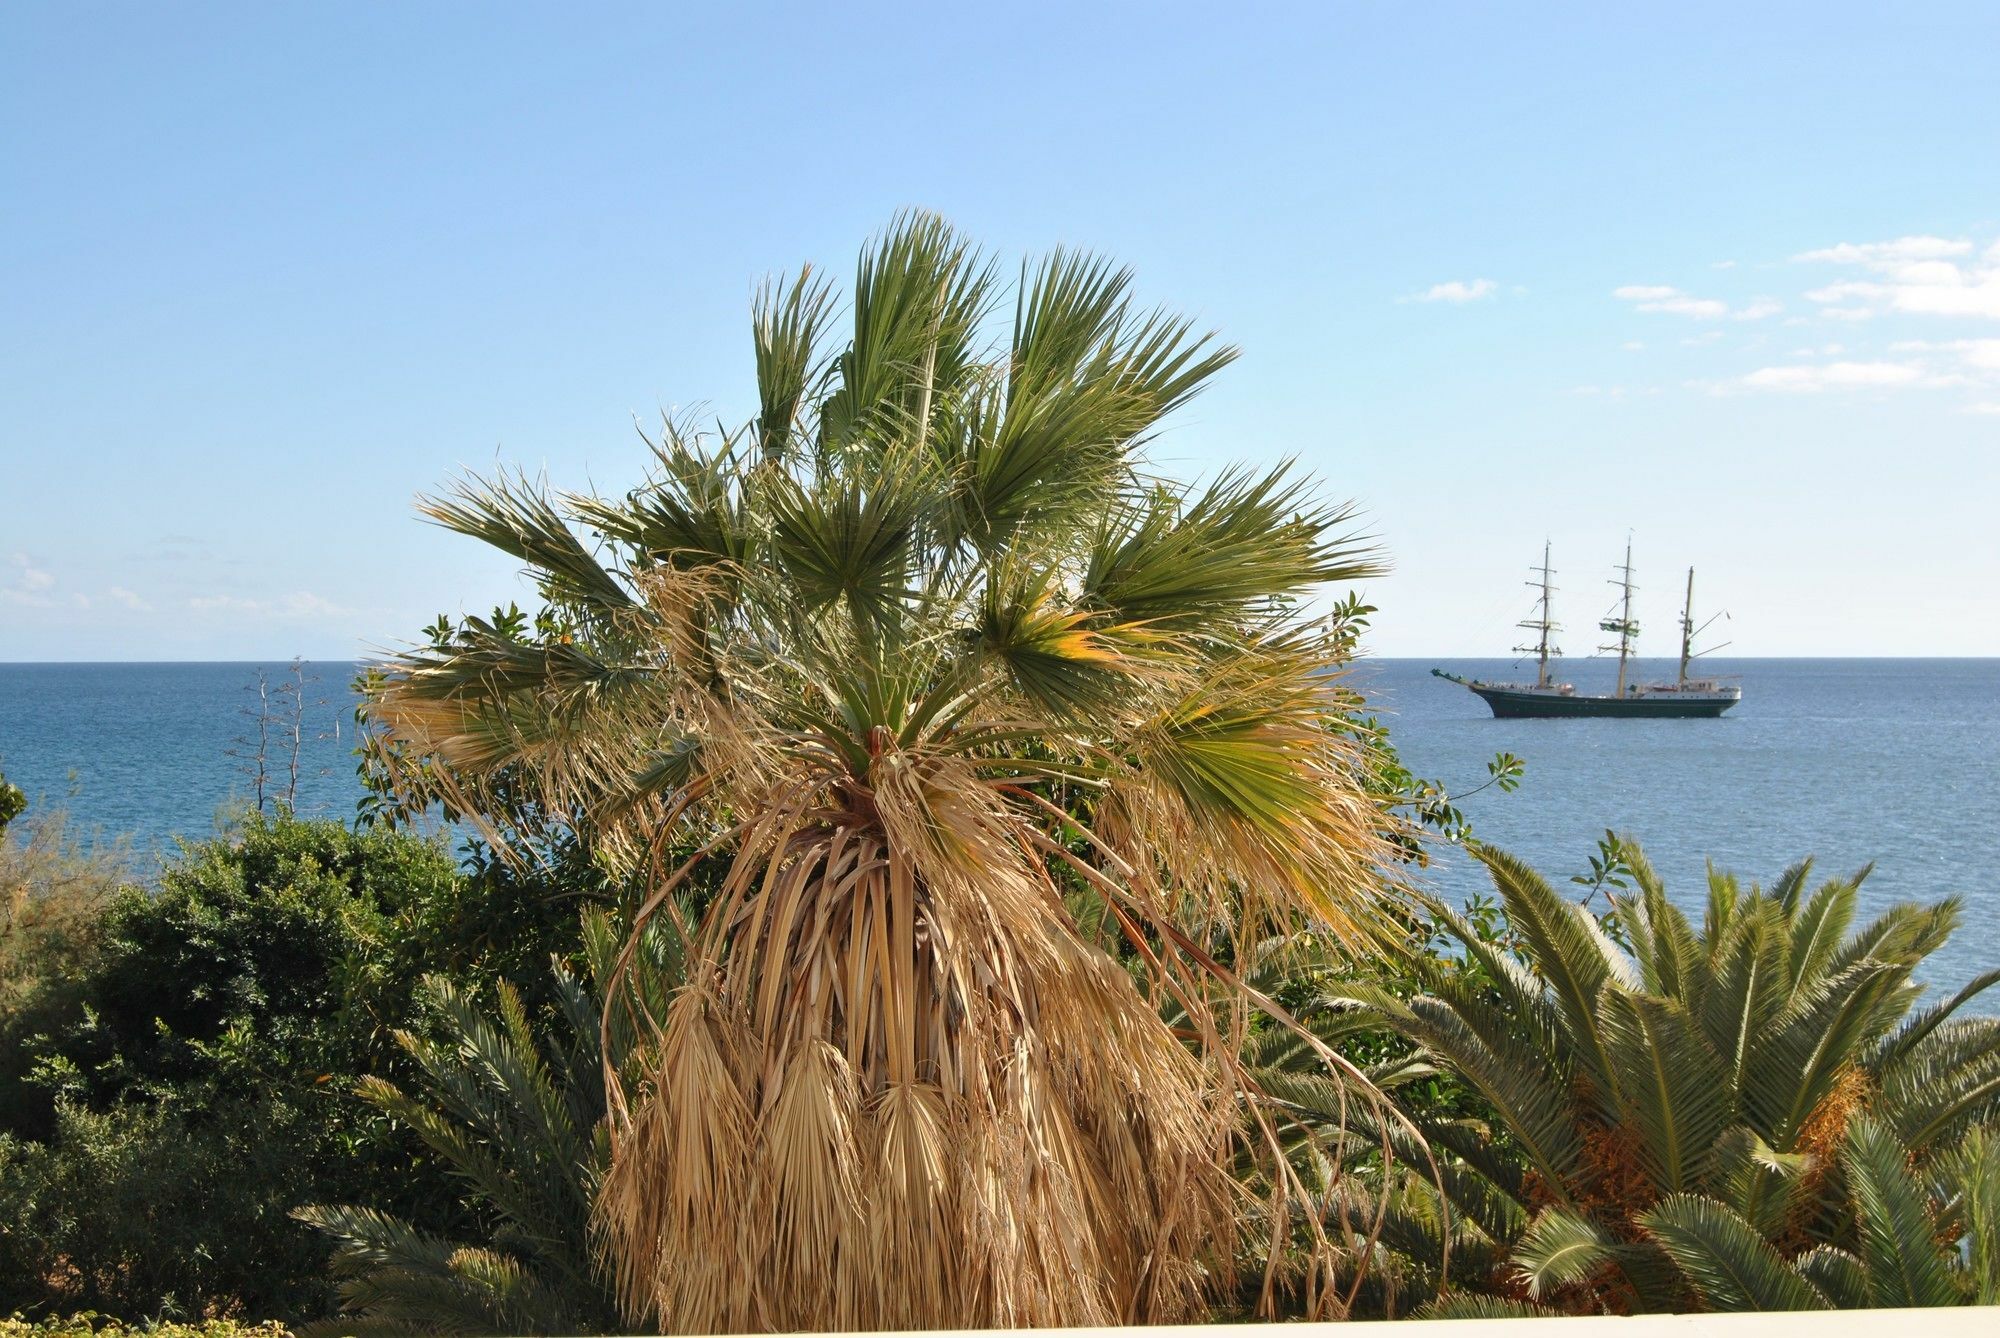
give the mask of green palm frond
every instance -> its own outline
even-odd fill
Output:
[[[1851,1127],[1842,1160],[1859,1221],[1860,1256],[1866,1267],[1872,1304],[1887,1308],[1960,1304],[1962,1297],[1937,1242],[1937,1225],[1923,1189],[1909,1169],[1907,1152],[1892,1132],[1878,1122],[1863,1117]]]
[[[1516,1319],[1553,1318],[1562,1312],[1525,1301],[1473,1293],[1455,1293],[1423,1306],[1410,1316],[1417,1320]]]
[[[502,982],[490,1017],[464,991],[437,977],[425,982],[438,1022],[434,1032],[398,1036],[425,1075],[422,1094],[414,1097],[379,1077],[361,1081],[361,1097],[415,1132],[467,1186],[468,1198],[496,1223],[490,1244],[446,1243],[386,1214],[360,1207],[307,1207],[294,1214],[335,1239],[342,1308],[338,1331],[414,1333],[603,1333],[627,1328],[600,1257],[595,1216],[606,1161],[602,989],[587,985],[560,962],[553,964],[559,1003],[570,1033],[537,1037],[517,991]],[[682,957],[661,929],[646,936],[641,969],[627,978],[626,988],[663,996],[679,985]],[[595,982],[609,979],[621,936],[602,910],[584,917],[584,936]],[[610,1026],[613,1065],[622,1065],[636,1035],[629,1024]]]
[[[424,499],[422,512],[445,527],[480,540],[523,561],[553,602],[581,605],[595,612],[614,614],[630,609],[635,601],[630,591],[585,547],[541,486],[520,475],[499,474],[489,480],[472,476],[444,498]]]
[[[1757,1064],[1768,1030],[1790,997],[1792,980],[1791,943],[1779,903],[1756,898],[1730,921],[1710,959],[1714,978],[1704,994],[1700,1018],[1705,1037],[1723,1063],[1719,1076],[1733,1114],[1747,1077]]]
[[[1709,1168],[1713,1150],[1732,1114],[1727,1071],[1677,1001],[1629,992],[1607,983],[1598,1012],[1603,1042],[1624,1103],[1624,1120],[1638,1132],[1649,1177],[1662,1193],[1690,1189]]]
[[[1863,958],[1828,978],[1816,993],[1781,1015],[1763,1051],[1768,1058],[1745,1074],[1744,1107],[1752,1122],[1776,1148],[1788,1148],[1811,1115],[1866,1053],[1865,1045],[1892,1024],[1913,998],[1908,965]]]
[[[1837,1309],[1866,1309],[1872,1305],[1866,1266],[1852,1254],[1835,1246],[1821,1244],[1807,1251],[1794,1261],[1793,1268]]]
[[[1749,1126],[1737,1125],[1725,1131],[1715,1142],[1711,1169],[1705,1188],[1767,1235],[1778,1235],[1790,1214],[1796,1210],[1800,1196],[1812,1186],[1808,1174],[1817,1168],[1814,1158],[1807,1154],[1778,1152]]]
[[[1383,570],[1372,547],[1341,532],[1354,519],[1351,510],[1315,504],[1288,464],[1260,476],[1230,469],[1200,494],[1185,498],[1169,492],[1156,493],[1145,505],[1129,507],[1108,517],[1092,544],[1082,584],[1082,602],[1113,620],[1184,631],[1241,620],[1311,588],[1331,581],[1364,579]]]
[[[1868,1067],[1879,1090],[1874,1112],[1911,1148],[1923,1149],[1952,1143],[1965,1129],[2000,1117],[2000,1018],[1961,1018],[1922,1028],[1922,1037],[1906,1046],[1901,1043],[1908,1032],[1900,1033]]]
[[[1980,1305],[2000,1305],[2000,1132],[1990,1126],[1973,1129],[1937,1166],[1936,1180],[1941,1184],[1948,1213],[1963,1239],[1963,1260],[1972,1303]]]
[[[1695,1017],[1702,1014],[1709,971],[1706,957],[1684,913],[1669,900],[1664,887],[1636,842],[1626,838],[1622,847],[1639,888],[1638,895],[1618,898],[1614,903],[1631,931],[1644,987],[1654,994],[1681,999]]]
[[[2000,969],[1994,969],[1976,976],[1951,996],[1910,1017],[1885,1044],[1876,1066],[1893,1064],[1908,1054],[1940,1026],[1953,1018],[1964,1005],[2000,981]]]
[[[758,448],[766,460],[781,459],[792,447],[802,408],[824,371],[820,346],[835,302],[832,286],[807,264],[789,284],[781,280],[767,284],[760,290],[752,312],[757,381],[760,403],[756,427]]]
[[[927,419],[929,409],[950,400],[974,369],[974,334],[994,298],[992,267],[981,259],[975,248],[935,215],[912,211],[899,217],[860,260],[851,299],[853,323],[850,344],[834,358],[831,393],[819,408],[822,453],[845,450],[886,423]]]
[[[1541,1213],[1514,1244],[1511,1253],[1512,1266],[1531,1299],[1543,1300],[1560,1288],[1580,1283],[1615,1261],[1617,1242],[1595,1223],[1572,1212],[1554,1209]]]
[[[1756,1228],[1721,1203],[1697,1195],[1671,1195],[1638,1219],[1663,1249],[1708,1309],[1727,1311],[1813,1310],[1830,1308],[1829,1300],[1788,1264]]]
[[[1795,913],[1791,913],[1791,966],[1793,978],[1791,996],[1794,1001],[1803,993],[1817,988],[1838,953],[1856,910],[1859,885],[1857,878],[1825,882]]]
[[[1556,894],[1546,881],[1525,863],[1499,850],[1484,848],[1475,852],[1491,873],[1511,924],[1527,946],[1538,972],[1548,981],[1559,1007],[1566,1039],[1601,1092],[1609,1096],[1617,1091],[1616,1079],[1595,1014],[1601,993],[1608,980],[1623,985],[1637,985],[1636,973],[1620,952],[1606,940],[1588,912]]]

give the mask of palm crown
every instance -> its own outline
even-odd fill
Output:
[[[1635,844],[1624,844],[1638,888],[1614,900],[1631,952],[1611,941],[1596,916],[1559,895],[1527,865],[1498,851],[1483,850],[1515,937],[1511,953],[1442,905],[1433,910],[1464,956],[1420,962],[1421,991],[1405,1002],[1376,989],[1348,988],[1361,1013],[1416,1041],[1488,1101],[1500,1127],[1483,1133],[1462,1123],[1417,1120],[1448,1165],[1441,1183],[1455,1214],[1477,1226],[1456,1267],[1470,1286],[1507,1251],[1506,1278],[1532,1298],[1590,1308],[1676,1309],[1685,1303],[1686,1252],[1721,1213],[1758,1245],[1851,1240],[1856,1229],[1839,1181],[1857,1155],[1877,1166],[1880,1151],[1852,1151],[1854,1130],[1919,1162],[1941,1155],[1981,1121],[2000,1115],[2000,1020],[1954,1016],[1966,1001],[2000,978],[1985,974],[1949,999],[1912,1013],[1921,989],[1912,976],[1958,925],[1958,903],[1898,904],[1856,929],[1861,874],[1810,886],[1810,860],[1791,867],[1768,890],[1713,873],[1702,925],[1691,925]]]
[[[754,311],[757,417],[711,438],[668,426],[650,480],[625,498],[553,497],[522,479],[472,480],[427,514],[524,560],[552,611],[551,634],[530,639],[478,619],[390,667],[371,709],[409,788],[477,816],[506,788],[588,831],[605,859],[652,870],[649,915],[682,887],[669,848],[724,860],[728,873],[701,915],[689,983],[664,1011],[650,1070],[628,1100],[614,1090],[615,1154],[605,1198],[627,1306],[681,1329],[1099,1322],[1188,1315],[1231,1243],[1232,1193],[1217,1146],[1237,1136],[1243,1079],[1215,1020],[1192,1053],[1159,1018],[1159,1005],[1229,975],[1210,946],[1310,924],[1352,940],[1368,932],[1382,828],[1323,683],[1330,642],[1299,602],[1314,586],[1374,569],[1344,510],[1320,505],[1287,472],[1228,472],[1198,490],[1148,474],[1140,451],[1164,420],[1234,356],[1181,318],[1134,306],[1127,272],[1063,251],[1022,270],[1009,330],[991,350],[981,341],[1001,292],[992,268],[938,219],[902,218],[860,261],[848,335],[835,340],[833,290],[809,271],[766,288]],[[1064,894],[1095,898],[1126,935],[1132,971],[1077,933]]]

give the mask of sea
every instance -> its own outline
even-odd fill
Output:
[[[1678,902],[1699,916],[1709,865],[1767,883],[1804,855],[1827,877],[1874,865],[1863,891],[1864,912],[1902,900],[1963,899],[1965,924],[1924,976],[1933,989],[1951,989],[2000,962],[2000,659],[1715,659],[1703,671],[1736,678],[1744,701],[1717,720],[1498,720],[1466,689],[1429,673],[1436,666],[1469,677],[1519,679],[1522,666],[1503,660],[1361,659],[1348,674],[1383,719],[1407,767],[1456,795],[1478,838],[1523,856],[1562,887],[1584,871],[1607,829],[1640,842]],[[0,772],[27,792],[35,809],[65,808],[72,830],[99,841],[126,841],[141,866],[174,856],[177,838],[212,835],[254,796],[260,675],[267,692],[294,674],[288,663],[0,664]],[[362,793],[354,775],[353,663],[305,663],[296,782],[289,737],[266,735],[266,799],[288,793],[297,812],[350,819]],[[1458,849],[1439,844],[1421,876],[1440,893],[1458,901],[1487,888],[1483,871]],[[1616,665],[1596,659],[1566,664],[1563,677],[1583,691],[1609,691]],[[1522,759],[1526,770],[1512,793],[1484,784],[1489,760],[1502,751]],[[1672,676],[1673,662],[1640,661],[1641,680]]]

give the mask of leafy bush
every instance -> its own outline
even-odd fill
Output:
[[[280,817],[251,819],[236,838],[187,845],[154,892],[129,888],[111,898],[59,1018],[18,1046],[33,1072],[13,1084],[43,1098],[40,1119],[27,1101],[0,1091],[0,1106],[28,1112],[0,1140],[0,1306],[47,1313],[85,1307],[130,1318],[245,1313],[295,1319],[321,1314],[331,1300],[326,1242],[288,1214],[305,1201],[371,1202],[407,1214],[434,1230],[460,1229],[470,1221],[438,1160],[352,1092],[361,1074],[397,1072],[404,1061],[393,1035],[420,1017],[419,980],[435,970],[473,987],[521,971],[529,1008],[547,1014],[557,1006],[545,964],[551,951],[573,953],[577,940],[575,904],[552,902],[547,885],[488,867],[467,878],[442,846],[410,835]]]
[[[343,1316],[318,1327],[332,1334],[357,1323],[370,1332],[614,1333],[626,1330],[593,1228],[609,1152],[604,1060],[636,1081],[637,1006],[660,1007],[681,981],[685,947],[669,924],[655,919],[625,975],[616,970],[623,931],[602,911],[583,918],[587,979],[558,960],[553,973],[565,1021],[537,1037],[512,985],[497,987],[497,1017],[483,1013],[467,995],[440,978],[426,983],[442,1021],[433,1037],[398,1034],[422,1072],[416,1096],[381,1078],[363,1079],[361,1097],[415,1131],[453,1170],[486,1228],[477,1244],[445,1240],[386,1213],[359,1206],[313,1206],[295,1214],[337,1241],[334,1266],[342,1281]],[[616,985],[626,1006],[611,1009],[607,1053],[604,999]]]
[[[0,1338],[291,1338],[285,1326],[275,1321],[252,1324],[230,1319],[211,1319],[188,1323],[167,1322],[137,1326],[90,1311],[29,1322],[18,1316],[0,1319]]]
[[[119,846],[85,848],[71,833],[60,810],[45,811],[8,831],[0,823],[0,1130],[48,1129],[54,1117],[47,1095],[27,1087],[28,1038],[69,1025],[77,1017],[82,974],[100,942],[102,914],[128,880],[125,850]],[[11,787],[0,786],[0,801]]]

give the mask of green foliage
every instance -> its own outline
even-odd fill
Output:
[[[1738,1209],[1713,1199],[1680,1194],[1667,1199],[1642,1217],[1644,1227],[1669,1255],[1702,1306],[1715,1310],[1862,1308],[1896,1309],[1992,1303],[2000,1244],[1992,1211],[2000,1190],[2000,1146],[1986,1128],[1975,1129],[1924,1178],[1912,1170],[1909,1155],[1888,1127],[1863,1116],[1851,1124],[1840,1156],[1853,1231],[1840,1245],[1819,1243],[1788,1260]]]
[[[20,1317],[0,1318],[0,1338],[291,1338],[284,1324],[273,1321],[250,1323],[233,1319],[207,1319],[186,1323],[164,1322],[135,1325],[93,1312],[79,1312],[32,1321]]]
[[[1469,789],[1451,789],[1441,780],[1418,777],[1405,766],[1384,724],[1371,711],[1365,698],[1336,675],[1329,680],[1330,692],[1343,711],[1342,727],[1358,746],[1369,787],[1387,813],[1406,815],[1416,823],[1386,822],[1382,835],[1406,862],[1421,866],[1428,863],[1424,832],[1452,844],[1469,845],[1476,843],[1473,825],[1460,806],[1466,798],[1490,788],[1504,794],[1516,790],[1525,774],[1525,761],[1509,752],[1499,752],[1486,765],[1487,780]],[[1352,661],[1376,608],[1350,593],[1328,615],[1329,638],[1335,650],[1330,662],[1343,665]]]
[[[7,827],[24,812],[27,806],[26,794],[18,787],[6,781],[4,775],[0,773],[0,836],[4,836]]]
[[[68,1024],[76,1016],[82,975],[99,942],[103,912],[127,880],[127,861],[122,846],[85,848],[68,830],[62,811],[43,811],[0,835],[0,1130],[46,1127],[53,1115],[47,1095],[24,1084],[31,1062],[28,1039]]]
[[[1856,1254],[1872,1294],[1937,1305],[1949,1292],[1914,1244],[1934,1233],[1941,1208],[1919,1209],[1885,1158],[1951,1165],[1951,1149],[1978,1124],[2000,1115],[2000,1019],[1960,1017],[1957,1010],[1997,975],[1913,1016],[1915,969],[1957,926],[1957,904],[1900,905],[1853,931],[1860,874],[1810,887],[1810,864],[1794,865],[1767,890],[1712,873],[1707,915],[1698,931],[1671,901],[1638,845],[1609,832],[1579,885],[1611,896],[1602,915],[1562,897],[1528,867],[1496,850],[1477,851],[1494,878],[1504,923],[1431,908],[1451,952],[1415,956],[1411,981],[1351,985],[1347,1007],[1419,1047],[1419,1058],[1469,1084],[1491,1117],[1487,1128],[1404,1099],[1403,1108],[1447,1163],[1443,1192],[1455,1212],[1477,1225],[1500,1267],[1452,1274],[1456,1289],[1528,1296],[1563,1310],[1674,1309],[1690,1286],[1720,1307],[1833,1303],[1839,1298],[1794,1270],[1784,1250],[1817,1243]],[[1402,1280],[1420,1289],[1437,1281],[1421,1254],[1402,1261]],[[1826,1276],[1861,1276],[1825,1254],[1811,1265]],[[1988,1200],[1967,1191],[1965,1214],[1977,1218]]]
[[[559,959],[552,974],[564,1021],[538,1040],[517,990],[502,981],[494,1015],[482,1013],[465,993],[436,976],[425,982],[438,1022],[430,1034],[397,1033],[422,1074],[417,1097],[380,1077],[362,1080],[361,1098],[412,1130],[449,1167],[485,1227],[480,1244],[452,1243],[384,1212],[355,1206],[301,1208],[295,1215],[335,1240],[334,1270],[341,1278],[342,1316],[319,1327],[342,1334],[358,1323],[368,1332],[613,1333],[623,1329],[613,1287],[604,1272],[594,1226],[596,1197],[607,1160],[603,993],[611,980],[622,937],[607,914],[592,912],[582,924],[591,978],[582,981]],[[663,1002],[680,981],[683,947],[665,919],[654,921],[624,985],[627,1002]],[[622,1068],[635,1049],[629,1007],[613,1016],[611,1064]]]
[[[36,1032],[10,1038],[18,1075],[0,1090],[10,1120],[0,1152],[0,1306],[45,1313],[84,1307],[131,1318],[200,1315],[214,1308],[297,1319],[321,1312],[328,1300],[327,1243],[287,1214],[307,1200],[372,1200],[444,1229],[466,1220],[439,1161],[350,1094],[357,1077],[407,1064],[393,1034],[418,1016],[421,977],[440,970],[473,987],[501,975],[546,982],[548,953],[575,949],[575,903],[552,904],[548,885],[488,867],[465,876],[441,846],[412,836],[281,817],[252,819],[235,838],[188,845],[154,890],[128,888],[109,899],[61,995],[40,1014]],[[553,1016],[560,1005],[544,982],[524,1001],[537,1016]]]

